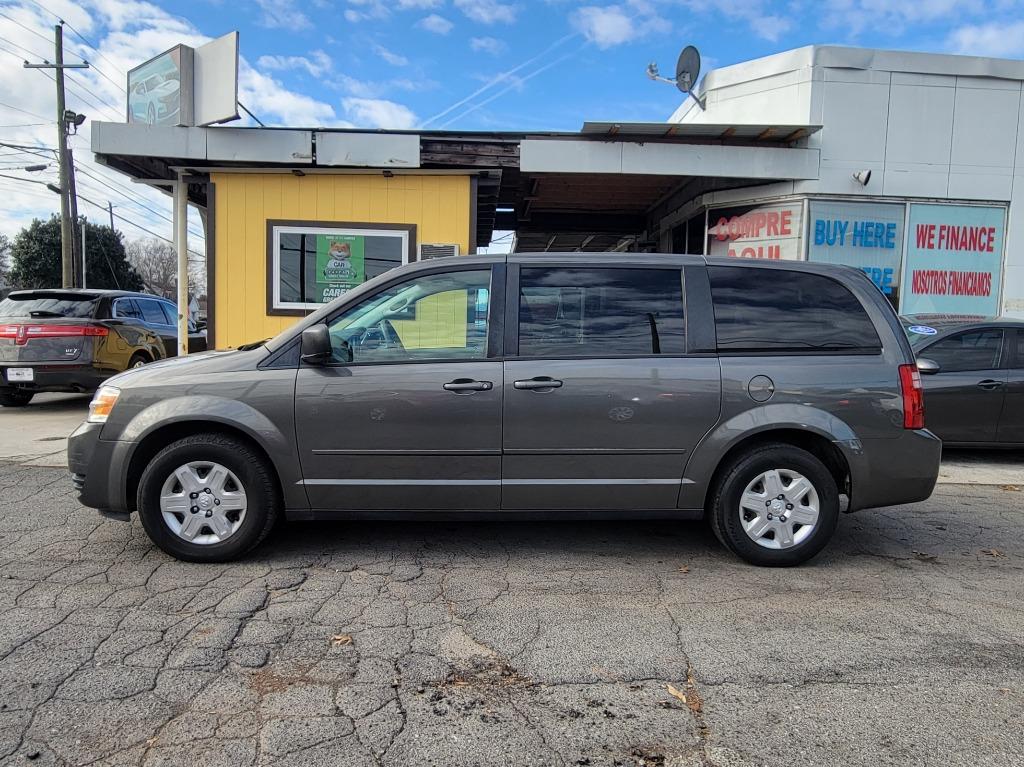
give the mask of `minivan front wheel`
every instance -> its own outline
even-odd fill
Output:
[[[737,456],[721,473],[714,489],[709,510],[710,521],[715,534],[729,549],[750,563],[765,566],[792,566],[806,561],[817,554],[830,540],[838,523],[839,499],[835,480],[825,465],[809,452],[793,446],[779,443],[761,446]]]
[[[225,435],[209,433],[190,436],[172,443],[158,453],[145,469],[140,480],[137,501],[142,524],[152,541],[167,553],[181,560],[204,562],[224,562],[242,556],[261,542],[271,530],[280,512],[279,492],[273,474],[265,459],[243,441]]]

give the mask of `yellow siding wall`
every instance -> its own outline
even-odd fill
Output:
[[[461,253],[468,253],[470,220],[470,181],[468,176],[396,175],[390,179],[379,175],[316,175],[214,173],[216,230],[215,281],[213,300],[215,345],[222,349],[273,336],[296,321],[297,317],[267,316],[267,258],[266,225],[267,219],[415,224],[417,243],[459,243]]]

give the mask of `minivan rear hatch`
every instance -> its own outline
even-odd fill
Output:
[[[0,363],[91,361],[94,339],[108,334],[108,329],[94,321],[99,297],[95,293],[66,291],[40,291],[16,291],[0,302]]]

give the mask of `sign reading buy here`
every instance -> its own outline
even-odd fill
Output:
[[[910,211],[910,230],[907,253],[907,283],[903,296],[903,312],[907,314],[928,313],[949,313],[992,316],[999,314],[999,293],[1005,219],[1005,209],[1000,207],[912,204]]]

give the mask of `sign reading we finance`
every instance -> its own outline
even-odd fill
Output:
[[[907,314],[928,313],[948,313],[989,316],[998,314],[1006,208],[991,206],[965,206],[922,204],[912,204],[910,211],[910,231],[908,240],[906,274],[902,311]]]

